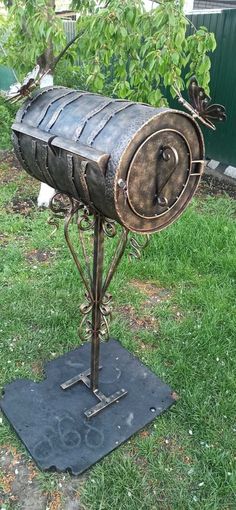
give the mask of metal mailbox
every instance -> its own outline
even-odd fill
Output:
[[[22,106],[13,125],[13,140],[16,153],[26,171],[31,175],[57,189],[60,194],[67,194],[66,207],[57,208],[57,193],[52,200],[51,208],[65,215],[65,238],[85,289],[85,301],[80,308],[81,316],[80,329],[82,338],[92,341],[46,365],[46,379],[39,384],[24,379],[7,385],[1,407],[18,434],[41,469],[55,468],[59,471],[69,470],[75,474],[81,473],[153,420],[174,403],[174,395],[171,389],[119,343],[111,339],[106,343],[100,342],[109,338],[109,320],[111,316],[111,296],[108,289],[127,247],[131,247],[135,256],[146,246],[149,235],[140,242],[130,231],[145,234],[153,233],[166,227],[176,220],[184,210],[195,192],[204,169],[204,142],[196,118],[212,129],[216,129],[212,121],[226,119],[225,109],[220,105],[211,105],[209,98],[193,77],[190,84],[190,104],[178,93],[179,101],[190,113],[166,108],[155,108],[145,104],[108,98],[100,95],[61,87],[46,88],[38,92]],[[105,238],[117,237],[112,248],[105,265]],[[70,236],[71,227],[76,228],[78,236]],[[116,229],[116,221],[123,227]],[[91,244],[90,232],[94,236]]]
[[[153,233],[166,227],[176,220],[184,210],[195,192],[204,169],[204,143],[201,131],[194,118],[187,113],[167,108],[155,108],[148,105],[129,101],[113,99],[96,94],[60,87],[44,88],[27,101],[18,113],[13,129],[13,140],[16,153],[26,171],[39,180],[89,205],[106,217],[116,220],[128,230],[141,233]]]

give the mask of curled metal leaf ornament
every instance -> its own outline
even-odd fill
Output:
[[[55,228],[51,234],[52,237],[59,227],[59,220],[64,218],[68,215],[73,214],[79,207],[79,203],[71,197],[66,194],[62,194],[58,192],[56,192],[51,199],[49,205],[49,209],[54,213],[48,217],[47,223]]]
[[[116,228],[116,224],[114,220],[108,219],[106,217],[103,223],[103,231],[106,236],[106,237],[111,238],[115,237],[116,233],[117,233]]]
[[[142,256],[142,251],[146,248],[149,243],[150,239],[150,237],[149,235],[145,235],[144,237],[144,241],[142,238],[142,242],[140,238],[138,239],[134,237],[131,237],[130,242],[131,249],[130,254],[130,256],[135,258],[140,259]]]
[[[78,217],[77,223],[78,227],[78,229],[84,232],[88,231],[93,229],[95,221],[94,216],[92,216],[87,206],[83,206],[81,214]]]
[[[109,336],[109,327],[112,316],[112,296],[110,293],[106,293],[103,297],[102,302],[100,306],[100,310],[102,318],[101,326],[100,331],[100,336],[101,340],[108,340]]]
[[[56,218],[61,219],[66,217],[64,216],[73,212],[75,208],[78,208],[78,202],[73,199],[73,198],[66,194],[63,194],[59,192],[56,192],[51,199],[49,205],[50,210],[51,210]]]
[[[86,294],[85,299],[86,297],[86,301],[80,306],[80,311],[83,316],[79,329],[79,335],[82,341],[85,341],[90,339],[92,334],[92,324],[90,316],[91,310],[92,312],[93,302],[89,294]]]

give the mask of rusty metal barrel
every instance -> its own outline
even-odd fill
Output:
[[[192,116],[184,112],[168,108],[155,108],[145,104],[105,97],[88,92],[60,87],[52,87],[40,90],[19,109],[13,129],[13,140],[15,151],[25,170],[37,179],[69,195],[100,212],[104,216],[115,220],[128,229],[140,233],[153,233],[168,226],[179,217],[188,204],[197,188],[204,169],[204,142],[200,128]]]

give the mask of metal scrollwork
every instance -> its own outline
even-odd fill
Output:
[[[83,207],[82,203],[74,199],[70,196],[66,194],[63,194],[59,192],[56,192],[54,196],[51,198],[50,202],[49,207],[56,218],[62,219],[63,217],[64,219],[67,214],[72,214],[79,209]]]
[[[79,329],[79,336],[83,341],[90,340],[93,332],[93,328],[92,323],[90,316],[93,306],[93,302],[88,294],[86,296],[86,300],[80,307],[80,311],[83,316]],[[101,317],[102,317],[99,334],[100,339],[104,341],[108,339],[109,335],[109,326],[112,315],[112,295],[107,293],[103,297],[100,306]]]
[[[101,340],[107,340],[109,336],[109,327],[112,311],[112,296],[107,290],[125,250],[128,238],[128,231],[123,229],[114,251],[110,265],[102,283],[102,290],[97,302],[97,298],[94,286],[94,275],[92,267],[91,252],[91,239],[88,239],[88,232],[94,232],[95,223],[98,213],[91,210],[81,202],[75,200],[69,196],[56,193],[51,201],[50,207],[57,220],[58,219],[64,218],[64,231],[67,244],[81,277],[86,290],[85,301],[80,307],[80,311],[83,317],[79,327],[79,335],[82,340],[90,340],[96,332]],[[102,235],[110,239],[117,235],[116,221],[103,217],[101,221]],[[80,253],[78,254],[70,233],[71,224],[76,225],[78,232],[78,237],[80,248]],[[93,309],[97,304],[101,318],[98,328],[94,328],[92,317]],[[98,267],[97,271],[102,273],[102,267]]]
[[[110,219],[105,218],[103,224],[103,231],[106,236],[106,237],[111,238],[115,237],[117,232],[116,227],[115,221]]]
[[[92,230],[94,226],[95,220],[88,208],[85,206],[83,206],[83,212],[78,217],[77,223],[79,230],[84,231],[84,232],[87,231]]]
[[[109,337],[109,326],[112,316],[112,295],[108,293],[106,293],[103,297],[102,302],[100,306],[100,310],[102,317],[101,327],[100,331],[100,335],[102,340],[107,340]]]
[[[138,239],[134,237],[131,237],[130,242],[131,250],[130,252],[130,256],[136,258],[136,259],[140,259],[142,256],[142,252],[148,245],[150,240],[150,236],[145,234],[144,241],[141,241],[140,237],[139,239]]]
[[[80,206],[79,202],[75,200],[71,197],[65,194],[62,195],[60,192],[56,192],[52,198],[51,199],[49,205],[49,207],[53,214],[48,219],[48,224],[49,224],[55,227],[55,229],[52,234],[58,229],[59,225],[59,220],[65,218],[66,214],[71,214],[75,209],[77,210]]]
[[[86,301],[80,306],[80,311],[83,316],[82,320],[79,327],[79,335],[82,341],[85,341],[90,339],[92,334],[92,324],[90,316],[92,309],[93,305],[93,301],[92,301],[90,296],[88,294],[84,297],[86,297]]]

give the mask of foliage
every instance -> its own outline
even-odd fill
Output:
[[[66,87],[81,89],[84,90],[86,87],[86,76],[82,72],[82,67],[76,64],[72,65],[68,60],[63,60],[59,62],[55,70],[54,81],[55,85],[62,85]]]
[[[15,115],[16,107],[8,103],[6,103],[4,99],[0,97],[0,124],[1,128],[0,133],[0,150],[9,148],[11,144],[11,126],[13,122]]]
[[[91,91],[102,92],[124,98],[146,102],[156,105],[166,104],[165,90],[168,86],[175,97],[174,86],[181,90],[185,88],[183,77],[188,79],[191,75],[195,74],[200,84],[209,92],[210,70],[211,63],[208,53],[214,50],[216,46],[214,34],[210,34],[205,27],[201,27],[191,35],[187,35],[190,23],[186,18],[183,11],[183,0],[168,0],[161,2],[159,6],[149,12],[145,12],[142,0],[110,0],[105,7],[99,9],[90,1],[83,2],[76,0],[72,3],[81,13],[78,22],[78,31],[82,33],[79,43],[78,50],[82,74],[87,76],[87,85]]]
[[[11,67],[15,69],[20,78],[24,77],[35,65],[38,59],[52,46],[51,49],[54,54],[60,51],[65,44],[66,40],[63,28],[62,20],[56,16],[55,11],[53,7],[54,3],[52,0],[14,0],[9,10],[9,13],[5,23],[0,25],[0,40],[5,38],[6,30],[8,35],[5,42],[4,47],[7,57],[2,56],[1,60]]]
[[[186,18],[183,11],[184,0],[162,0],[157,7],[149,12],[144,11],[144,0],[108,0],[104,6],[104,1],[84,0],[74,0],[72,4],[79,14],[77,29],[80,36],[78,42],[66,54],[76,63],[75,68],[72,72],[75,83],[79,82],[92,91],[101,92],[119,97],[146,102],[156,105],[166,105],[166,88],[170,87],[171,94],[175,95],[173,86],[183,89],[185,88],[184,78],[188,79],[190,75],[195,74],[200,84],[208,91],[210,76],[209,70],[211,65],[208,53],[214,50],[216,45],[214,36],[203,27],[188,36],[190,22]],[[35,65],[36,60],[46,49],[49,43],[52,44],[54,56],[62,49],[64,42],[62,23],[56,16],[52,6],[52,0],[15,0],[9,12],[10,32],[5,46],[8,64],[14,66],[22,75]],[[62,79],[66,72],[62,65],[61,70]],[[77,64],[78,58],[80,63],[79,68]]]

